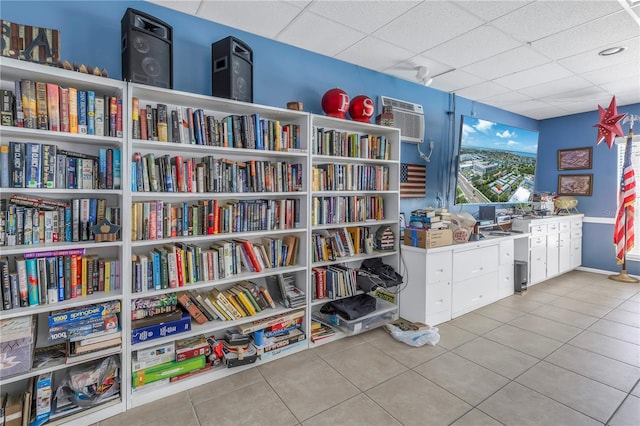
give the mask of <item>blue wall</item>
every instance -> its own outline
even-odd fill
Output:
[[[556,186],[556,150],[561,147],[586,146],[593,144],[596,132],[591,126],[597,121],[597,112],[548,120],[538,121],[360,67],[228,27],[210,22],[145,2],[137,1],[1,1],[2,20],[61,30],[61,59],[107,69],[111,78],[121,79],[120,38],[120,21],[128,7],[143,11],[173,26],[174,57],[174,89],[207,95],[211,93],[211,43],[233,34],[253,48],[254,55],[254,103],[281,107],[294,100],[303,102],[306,111],[322,114],[321,97],[329,88],[340,87],[352,97],[363,93],[376,101],[379,94],[424,105],[426,125],[425,139],[435,141],[435,149],[427,168],[427,199],[403,200],[400,210],[407,212],[417,208],[438,205],[437,196],[442,200],[442,206],[453,208],[455,163],[461,115],[469,115],[532,130],[540,130],[540,140],[536,189],[554,191]],[[597,210],[600,196],[615,210],[615,191],[608,189],[607,181],[615,180],[615,162],[605,148],[597,146],[594,173],[606,173],[605,179],[596,178],[596,191],[591,199],[580,201],[581,211],[597,216],[612,217]],[[414,144],[403,144],[401,154],[402,162],[422,164]],[[598,267],[602,262],[591,262],[589,247],[585,247],[585,266]],[[616,270],[614,263],[603,269]],[[423,144],[422,151],[426,150],[428,144]],[[605,165],[612,163],[612,171]],[[585,246],[591,244],[585,238]]]

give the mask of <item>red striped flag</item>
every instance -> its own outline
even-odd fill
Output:
[[[402,163],[401,166],[400,193],[400,198],[424,198],[426,194],[426,166],[424,165]]]
[[[625,254],[631,250],[634,246],[634,207],[636,198],[635,181],[635,176],[631,159],[633,132],[630,130],[626,143],[622,177],[620,183],[620,190],[618,200],[618,210],[616,218],[614,236],[613,240],[616,247],[616,256],[618,264],[622,264],[625,258]]]

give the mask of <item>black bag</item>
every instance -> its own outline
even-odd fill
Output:
[[[380,258],[365,259],[361,265],[361,269],[378,276],[385,284],[386,288],[398,286],[403,283],[403,277],[396,272],[390,265],[384,264]]]
[[[331,315],[337,314],[347,320],[354,320],[375,311],[376,307],[376,298],[367,294],[360,294],[354,296],[329,302],[323,305],[320,310],[321,313]]]

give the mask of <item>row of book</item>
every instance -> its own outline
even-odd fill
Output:
[[[315,165],[312,169],[312,191],[327,191],[331,190],[342,191],[385,191],[389,189],[389,167],[383,166],[356,164],[329,164]]]
[[[0,256],[0,268],[2,284],[2,305],[4,310],[56,303],[92,294],[96,292],[110,292],[119,290],[121,286],[120,267],[120,261],[116,259],[109,259],[84,253],[84,249],[71,249],[29,253],[12,259],[8,256]]]
[[[133,254],[132,259],[132,292],[141,292],[171,288],[178,288],[204,281],[212,281],[237,275],[243,272],[259,272],[266,269],[296,265],[299,248],[299,236],[289,235],[281,238],[265,237],[259,242],[252,242],[242,239],[238,239],[217,241],[208,248],[203,248],[195,244],[177,243],[156,247],[148,253]]]
[[[64,189],[121,189],[121,150],[112,148],[99,148],[97,156],[88,154],[60,149],[55,145],[32,142],[12,142],[7,145],[0,146],[0,187],[7,188]]]
[[[132,101],[132,138],[137,139],[178,143],[277,151],[301,148],[300,126],[293,124],[282,124],[280,121],[260,118],[259,114],[243,115],[231,115],[220,119],[208,114],[202,109],[161,104],[141,106],[139,99],[134,97]]]
[[[242,161],[206,156],[200,159],[165,155],[156,158],[154,153],[143,154],[135,152],[131,166],[131,192],[186,192],[195,193],[214,192],[218,193],[223,192],[243,193],[252,192],[293,192],[302,190],[302,164],[294,164],[280,161],[276,162],[254,160]]]
[[[356,270],[343,265],[333,265],[325,267],[312,267],[311,281],[312,295],[314,300],[327,298],[332,299],[357,295]]]
[[[311,225],[332,224],[341,224],[366,221],[377,221],[385,219],[384,196],[376,195],[378,196],[315,196],[312,198],[311,215]]]
[[[337,334],[333,326],[318,318],[312,316],[311,327],[311,339],[313,343],[320,341],[333,337]]]
[[[63,87],[56,84],[23,79],[15,81],[14,90],[2,90],[2,125],[81,134],[118,137],[122,137],[122,99],[114,96],[102,95],[90,90],[83,90],[72,87]]]
[[[280,229],[293,229],[300,226],[300,199],[292,199],[264,200],[230,200],[221,205],[217,200],[199,200],[195,202],[180,202],[170,203],[159,200],[132,203],[132,241],[151,240],[184,236],[211,235],[226,233],[258,231],[266,231]]]
[[[343,132],[333,129],[326,129],[319,127],[314,127],[312,134],[312,153],[318,155],[327,155],[382,160],[390,160],[391,144],[385,136],[364,135]]]
[[[371,234],[369,227],[349,227],[329,230],[314,230],[312,236],[312,262],[332,261],[340,258],[349,257],[360,254],[367,253],[367,239]]]
[[[107,200],[94,198],[77,198],[65,200],[53,200],[15,194],[8,200],[1,200],[0,205],[0,246],[33,245],[41,245],[49,243],[91,241],[95,240],[97,232],[96,227],[104,218],[117,227],[120,222],[120,207],[106,207]]]

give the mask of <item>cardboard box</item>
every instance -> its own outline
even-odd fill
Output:
[[[453,244],[453,234],[451,229],[431,230],[406,228],[404,232],[404,244],[411,246],[425,248],[431,248],[445,246]]]
[[[33,330],[33,319],[29,316],[13,318],[0,321],[0,351],[3,361],[0,365],[0,378],[4,378],[10,376],[30,371],[32,363],[33,345],[34,341]]]
[[[191,330],[191,315],[187,312],[183,312],[181,320],[172,321],[147,327],[144,327],[132,330],[132,343],[134,344],[159,338],[181,333],[186,332]]]

